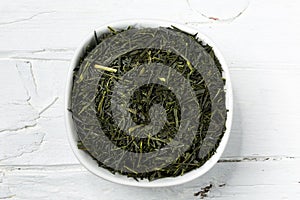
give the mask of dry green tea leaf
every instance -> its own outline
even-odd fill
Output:
[[[210,45],[205,45],[193,35],[182,31],[176,27],[164,28],[166,27],[119,30],[109,27],[109,32],[98,37],[95,32],[95,43],[88,48],[78,67],[74,71],[71,108],[73,119],[79,140],[78,147],[85,151],[97,161],[101,167],[108,169],[110,172],[122,174],[137,180],[146,178],[150,181],[161,178],[180,176],[203,165],[214,153],[218,146],[226,129],[225,125],[226,117],[225,94],[224,87],[225,81],[222,77],[222,67]]]

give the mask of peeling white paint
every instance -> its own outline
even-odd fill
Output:
[[[49,109],[50,107],[54,105],[59,98],[60,97],[56,97],[52,100],[54,101],[52,101],[44,108],[39,111],[39,115],[40,115]]]
[[[45,133],[42,132],[33,127],[32,130],[29,128],[25,129],[16,131],[10,131],[2,132],[0,135],[0,145],[2,150],[0,152],[0,165],[3,160],[6,160],[12,158],[20,157],[24,154],[27,153],[31,153],[39,149],[40,148],[44,138],[45,134]]]
[[[36,121],[39,117],[38,111],[32,107],[29,102],[31,97],[30,96],[24,87],[23,83],[20,79],[18,72],[15,66],[17,63],[9,61],[1,62],[2,68],[0,75],[0,84],[4,87],[1,87],[0,110],[0,132],[4,131],[15,130],[32,126],[36,125]]]
[[[3,179],[4,179],[5,173],[1,171],[0,172],[0,199],[7,199],[11,198],[15,196],[16,195],[12,193],[9,187],[10,186],[5,185],[5,183]]]
[[[0,199],[9,199],[15,197],[16,195],[12,193],[9,187],[7,186],[1,186],[1,182],[0,184]]]
[[[18,23],[31,20],[39,16],[40,15],[48,14],[50,13],[54,13],[54,11],[51,11],[47,12],[40,12],[35,14],[31,16],[26,18],[22,18],[11,21],[5,22],[1,22],[0,25],[1,26],[12,24]]]
[[[38,88],[36,79],[34,75],[32,63],[30,61],[27,61],[23,62],[18,62],[16,63],[16,67],[19,73],[24,85],[24,88],[27,92],[29,97],[31,97],[31,95],[37,95],[37,92]]]
[[[25,61],[31,60],[50,61],[70,61],[74,53],[75,49],[65,49],[61,48],[63,49],[46,49],[26,50],[18,50],[4,51],[0,51],[0,59],[7,59],[7,58],[16,60]]]

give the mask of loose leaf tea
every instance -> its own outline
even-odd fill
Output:
[[[222,67],[210,46],[197,39],[197,35],[191,35],[175,27],[143,28],[129,28],[125,30],[116,30],[110,27],[108,32],[99,36],[95,33],[95,41],[88,47],[78,66],[74,70],[71,106],[72,115],[78,138],[78,148],[86,152],[98,162],[99,166],[108,170],[113,173],[117,173],[131,177],[137,180],[146,178],[150,181],[166,177],[175,177],[186,173],[203,165],[215,152],[225,131],[226,112],[224,87],[225,81],[222,77]]]

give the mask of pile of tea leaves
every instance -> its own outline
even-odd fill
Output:
[[[143,28],[130,28],[118,31],[108,26],[108,32],[98,36],[95,31],[95,39],[88,47],[78,66],[74,69],[73,86],[71,96],[71,109],[74,124],[78,137],[78,148],[84,151],[97,161],[100,167],[107,169],[113,174],[118,173],[139,180],[144,179],[153,180],[168,177],[174,177],[182,175],[203,165],[215,152],[225,132],[226,113],[224,85],[225,81],[222,77],[222,68],[212,48],[208,45],[197,39],[197,34],[192,35],[175,27]]]

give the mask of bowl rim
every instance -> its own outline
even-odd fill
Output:
[[[71,94],[73,83],[73,69],[76,67],[88,44],[92,42],[94,38],[94,30],[80,43],[75,52],[71,61],[67,79],[65,94],[65,103],[64,108],[65,122],[68,138],[68,140],[74,154],[80,163],[88,170],[99,177],[115,183],[131,186],[146,187],[159,187],[172,186],[182,184],[197,178],[203,175],[211,169],[217,162],[220,158],[226,147],[230,134],[232,122],[233,106],[233,98],[232,89],[229,71],[227,65],[223,56],[215,44],[205,35],[201,33],[199,29],[190,27],[186,25],[175,22],[162,20],[142,19],[134,19],[130,20],[125,20],[114,22],[104,24],[95,30],[98,36],[107,31],[107,25],[116,28],[126,28],[130,26],[139,28],[144,27],[169,27],[172,25],[182,30],[193,34],[198,33],[196,37],[213,48],[215,54],[221,64],[223,71],[222,76],[226,79],[226,83],[224,87],[226,91],[225,95],[226,101],[226,109],[228,109],[226,123],[226,130],[213,156],[201,166],[181,176],[160,179],[152,181],[142,180],[138,182],[132,178],[129,178],[123,175],[113,174],[107,170],[98,166],[97,162],[91,158],[88,154],[77,148],[77,135],[74,126],[71,112],[68,111],[71,101]]]

